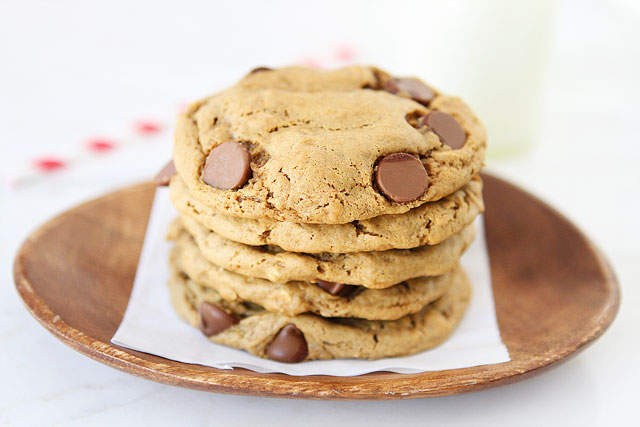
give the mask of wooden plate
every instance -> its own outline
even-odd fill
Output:
[[[557,365],[593,342],[613,321],[619,305],[619,289],[612,270],[591,243],[568,221],[548,206],[510,184],[490,176],[485,176],[486,223],[497,315],[502,336],[512,358],[511,362],[469,368],[416,374],[375,373],[353,377],[311,376],[297,377],[280,374],[261,374],[242,369],[228,371],[177,362],[115,346],[109,342],[120,322],[128,302],[154,191],[153,184],[147,183],[123,189],[77,207],[43,225],[24,242],[15,259],[14,273],[17,290],[33,316],[56,337],[74,349],[101,362],[141,377],[168,384],[215,392],[282,397],[329,399],[394,399],[450,395],[473,391],[521,380]]]

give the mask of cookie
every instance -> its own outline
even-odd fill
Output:
[[[376,68],[355,66],[333,71],[324,71],[295,67],[251,73],[233,87],[193,104],[178,118],[173,155],[175,167],[194,198],[221,213],[242,218],[267,218],[298,223],[343,224],[387,214],[401,214],[427,202],[441,199],[464,186],[482,168],[486,145],[486,130],[467,105],[459,99],[442,94],[429,88],[433,96],[416,88],[428,87],[416,80],[410,85],[405,79],[394,79]]]
[[[311,254],[288,252],[273,246],[260,247],[250,246],[228,240],[216,234],[189,217],[184,216],[173,225],[170,236],[179,235],[184,232],[182,228],[194,239],[202,255],[212,264],[245,276],[266,279],[273,282],[284,283],[291,281],[323,281],[354,285],[359,285],[374,289],[382,289],[416,277],[441,275],[454,268],[459,258],[476,236],[472,225],[436,246],[423,246],[412,249],[397,249],[375,252],[360,252],[345,254]]]
[[[462,318],[470,297],[470,287],[464,274],[459,275],[444,295],[418,312],[398,319],[385,321],[342,318],[327,319],[311,314],[291,316],[264,310],[252,304],[226,304],[214,290],[197,285],[180,272],[174,271],[169,282],[172,304],[179,315],[194,327],[200,327],[212,342],[248,351],[260,357],[287,362],[297,362],[309,360],[351,358],[374,359],[414,354],[436,346],[448,337]],[[209,331],[220,329],[220,322],[223,329],[214,334]]]
[[[393,320],[421,310],[425,306],[441,296],[462,273],[457,265],[452,271],[441,276],[415,278],[385,289],[375,290],[359,286],[337,286],[329,287],[322,283],[296,281],[285,283],[276,283],[261,279],[248,277],[228,271],[209,262],[201,255],[195,242],[187,235],[183,233],[178,239],[171,255],[170,265],[175,269],[182,271],[196,283],[204,288],[214,289],[226,302],[248,302],[260,305],[270,311],[292,316],[308,312],[315,313],[324,317],[352,317],[376,320]]]
[[[181,214],[189,216],[224,238],[248,245],[258,246],[267,245],[275,245],[287,251],[313,253],[343,253],[387,250],[396,248],[407,249],[425,245],[435,245],[453,236],[472,223],[476,216],[484,210],[481,180],[477,177],[458,191],[435,202],[426,203],[403,214],[384,215],[366,220],[354,221],[347,224],[307,224],[279,221],[267,218],[253,219],[240,218],[224,215],[209,207],[190,195],[188,189],[180,177],[174,176],[170,185],[170,195],[172,203]]]

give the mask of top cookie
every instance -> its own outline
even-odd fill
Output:
[[[250,73],[233,87],[193,104],[179,118],[176,131],[173,157],[177,171],[195,198],[224,214],[248,218],[269,218],[300,223],[340,224],[381,215],[403,213],[426,202],[437,200],[459,189],[478,173],[483,164],[486,141],[485,129],[469,108],[459,99],[442,95],[416,80],[394,79],[376,68],[356,66],[332,71],[323,71],[294,67]]]

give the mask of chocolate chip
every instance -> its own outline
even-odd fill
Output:
[[[388,92],[408,96],[414,100],[426,106],[432,101],[435,96],[435,94],[433,90],[417,79],[413,78],[394,78],[386,82],[385,88]]]
[[[294,324],[286,324],[276,335],[272,342],[267,346],[266,351],[267,357],[273,360],[289,363],[295,363],[300,362],[306,358],[308,354],[308,346],[303,334]]]
[[[378,164],[376,172],[376,183],[380,191],[389,199],[396,202],[404,203],[413,201],[418,199],[427,191],[429,180],[428,175],[420,160],[408,153],[393,153],[382,158]]]
[[[248,180],[251,174],[250,161],[251,163],[251,156],[245,147],[239,143],[235,142],[225,142],[215,147],[208,155],[203,169],[202,178],[204,182],[214,187],[228,190],[237,189],[244,185]]]
[[[430,128],[440,139],[444,143],[455,150],[463,147],[466,141],[467,137],[466,133],[454,117],[446,113],[439,111],[433,111],[422,119],[422,123]]]
[[[347,296],[355,290],[357,286],[341,284],[341,283],[332,282],[321,280],[317,280],[316,285],[325,291],[332,295]]]
[[[251,70],[249,74],[260,73],[258,72],[268,71],[272,71],[272,69],[267,67],[261,66],[262,67],[258,67]]]
[[[202,302],[199,307],[200,321],[200,330],[208,337],[218,334],[231,326],[237,324],[238,320],[234,317],[215,305],[207,302]]]
[[[176,170],[173,161],[169,161],[157,174],[154,178],[153,181],[156,186],[168,186],[170,181],[171,177],[176,174]]]

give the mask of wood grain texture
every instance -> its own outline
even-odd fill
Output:
[[[484,176],[487,211],[485,216],[497,315],[502,336],[512,358],[511,362],[469,368],[416,374],[375,373],[352,377],[313,376],[297,377],[280,374],[261,374],[242,369],[229,371],[181,363],[111,345],[110,341],[124,313],[133,281],[155,187],[147,183],[123,189],[77,207],[43,225],[25,241],[15,258],[14,275],[17,289],[29,311],[51,333],[70,347],[101,362],[138,376],[163,383],[216,392],[277,397],[324,399],[394,399],[454,395],[518,381],[557,365],[584,348],[604,332],[616,315],[620,298],[618,285],[611,268],[595,248],[574,226],[548,206],[510,184],[490,176]]]

